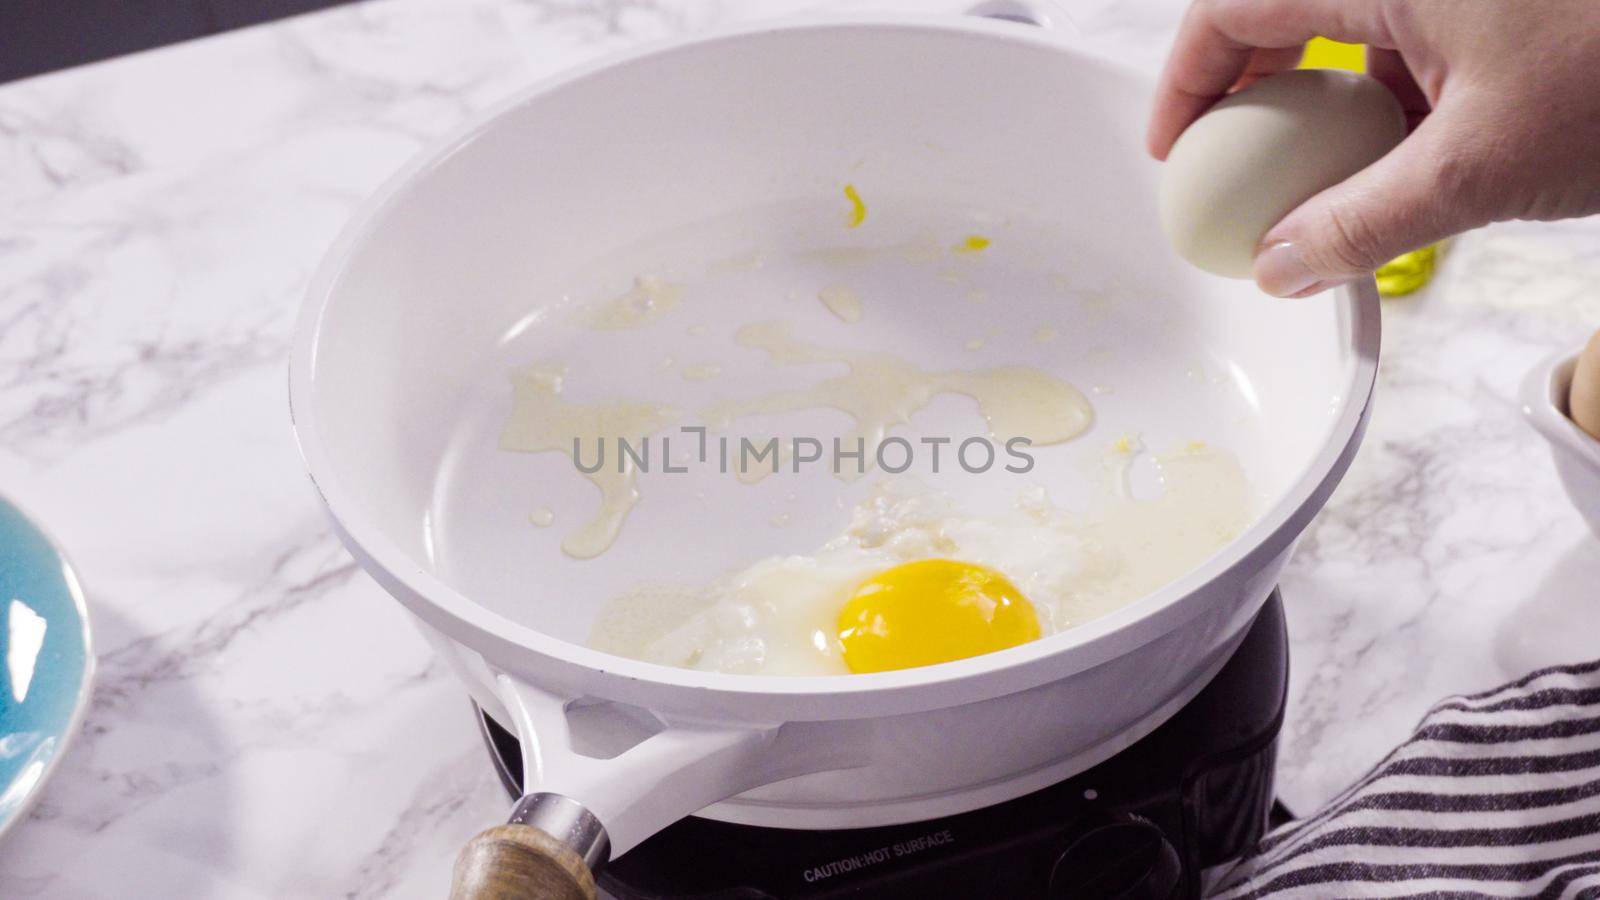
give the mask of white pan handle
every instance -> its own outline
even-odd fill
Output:
[[[507,824],[479,834],[457,860],[453,898],[481,898],[510,887],[536,897],[593,898],[593,875],[608,861],[668,825],[711,804],[762,785],[803,774],[862,765],[861,741],[839,740],[838,725],[830,722],[829,740],[814,739],[819,725],[803,722],[744,728],[673,722],[614,757],[600,760],[575,751],[568,716],[569,700],[504,674],[497,678],[497,691],[522,746],[524,793]]]
[[[777,728],[733,729],[687,725],[669,726],[611,759],[594,759],[575,752],[567,712],[568,701],[506,675],[500,675],[498,692],[509,713],[522,747],[524,797],[542,793],[561,794],[576,799],[604,824],[617,856],[667,824],[743,789],[728,783],[728,774],[754,758],[774,738]]]
[[[1061,2],[1054,0],[967,0],[959,9],[960,14],[1000,19],[1035,25],[1049,29],[1076,31],[1076,27]]]
[[[838,12],[898,12],[922,14],[988,17],[1035,25],[1072,34],[1076,29],[1061,0],[833,0],[820,8],[825,11]]]

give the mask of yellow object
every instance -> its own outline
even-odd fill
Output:
[[[981,235],[968,235],[955,249],[964,252],[979,252],[984,250],[990,246],[992,242],[987,238]]]
[[[1439,245],[1429,245],[1419,250],[1404,254],[1380,267],[1375,274],[1379,293],[1387,297],[1402,296],[1413,292],[1428,284],[1434,273],[1439,253]]]
[[[1380,267],[1375,274],[1380,295],[1388,297],[1400,296],[1414,292],[1427,284],[1434,274],[1438,255],[1438,245],[1430,245],[1419,250],[1404,254]],[[1299,67],[1343,69],[1363,73],[1367,71],[1364,45],[1341,43],[1317,36],[1306,44]]]
[[[1001,650],[1037,639],[1041,633],[1034,607],[1003,574],[987,567],[945,559],[929,559],[903,564],[880,573],[859,584],[838,617],[838,632],[846,665],[855,673],[875,672],[932,665]]]
[[[1304,68],[1320,68],[1341,69],[1358,72],[1366,73],[1366,59],[1364,45],[1343,43],[1316,36],[1306,44],[1299,67]]]
[[[848,221],[848,227],[853,228],[859,227],[865,221],[867,214],[867,208],[856,187],[852,183],[844,186],[844,193],[850,202],[852,206]]]

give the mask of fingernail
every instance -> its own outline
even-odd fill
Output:
[[[1292,297],[1313,287],[1320,279],[1303,262],[1297,246],[1291,241],[1280,241],[1270,245],[1257,254],[1253,268],[1254,278],[1262,289],[1271,295],[1282,298]]]

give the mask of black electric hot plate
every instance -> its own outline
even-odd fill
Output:
[[[987,808],[940,819],[885,827],[820,831],[736,825],[690,816],[608,863],[598,879],[604,893],[618,900],[798,900],[802,898],[883,898],[887,900],[949,898],[1174,900],[1201,896],[1201,872],[1236,857],[1260,837],[1271,818],[1284,812],[1273,804],[1273,769],[1288,680],[1287,640],[1281,598],[1275,591],[1230,659],[1204,690],[1157,730],[1101,765],[1043,790]],[[503,782],[514,797],[521,795],[521,755],[516,738],[481,713],[479,719]]]

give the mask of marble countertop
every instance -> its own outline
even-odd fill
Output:
[[[361,4],[0,87],[0,488],[41,517],[76,561],[88,590],[100,668],[88,722],[35,811],[0,848],[0,896],[442,896],[457,847],[508,809],[471,723],[464,693],[378,587],[357,570],[325,523],[294,449],[285,406],[284,357],[307,274],[358,201],[433,136],[539,76],[638,41],[821,4],[814,0],[421,0]],[[1542,443],[1519,417],[1514,390],[1531,364],[1600,326],[1600,221],[1494,227],[1456,240],[1436,282],[1420,295],[1386,302],[1384,352],[1374,420],[1351,473],[1305,539],[1283,582],[1293,643],[1292,697],[1281,749],[1281,794],[1300,810],[1329,797],[1405,735],[1427,705],[1446,693],[1483,688],[1539,665],[1594,656],[1595,584],[1600,584],[1600,546],[1564,498]],[[1182,4],[1177,0],[1071,2],[1082,29],[1118,53],[1155,66]]]

